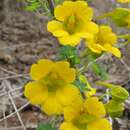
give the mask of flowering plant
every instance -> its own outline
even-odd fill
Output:
[[[82,0],[50,0],[46,1],[42,0],[30,0],[26,10],[33,11],[43,8],[46,13],[51,19],[47,24],[47,29],[53,36],[57,38],[59,42],[62,46],[59,51],[54,61],[47,59],[40,59],[37,63],[33,64],[30,71],[30,75],[33,81],[31,81],[25,85],[24,96],[34,105],[39,105],[42,111],[49,116],[54,116],[60,118],[58,121],[58,126],[59,130],[112,130],[112,125],[108,117],[111,118],[119,117],[122,115],[124,108],[124,101],[128,99],[129,93],[122,86],[118,85],[114,85],[110,83],[105,82],[107,77],[107,73],[96,61],[106,53],[111,54],[118,58],[121,58],[120,46],[130,43],[130,34],[117,35],[112,29],[109,25],[97,24],[94,19],[94,9],[89,6],[89,2]],[[107,17],[112,20],[117,26],[126,28],[130,29],[130,10],[126,8],[116,8],[110,12],[108,12],[97,17],[98,21]],[[93,87],[90,84],[86,75],[85,76],[86,72],[89,67],[91,67],[94,73],[101,77],[101,81],[94,82],[96,85],[105,87],[107,90],[105,94],[97,95],[97,89]],[[45,123],[38,126],[37,130],[53,130],[57,129],[56,123],[52,122],[49,124]],[[120,38],[125,39],[125,43],[117,44]],[[121,3],[126,3],[130,2],[129,0],[117,0]],[[83,46],[83,50],[78,49],[79,46]],[[105,101],[106,97],[110,97],[110,100]]]

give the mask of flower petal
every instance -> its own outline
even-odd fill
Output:
[[[47,26],[47,30],[50,32],[53,32],[57,30],[63,30],[63,26],[62,23],[55,20],[51,20],[53,21],[48,22]]]
[[[92,51],[96,53],[101,53],[103,49],[103,47],[101,45],[92,43],[90,42],[91,43],[87,42],[86,43],[87,47]]]
[[[116,56],[116,57],[120,58],[121,57],[121,53],[119,49],[110,45],[111,44],[105,44],[104,46],[104,50],[109,52]]]
[[[87,130],[112,130],[112,128],[110,122],[106,119],[101,119],[97,120],[93,122],[88,124],[87,126]]]
[[[92,8],[88,7],[87,3],[83,1],[76,1],[74,4],[74,10],[75,14],[78,18],[83,20],[84,21],[91,21],[93,16],[93,12]]]
[[[72,15],[73,11],[74,2],[70,1],[66,1],[62,4],[64,5],[59,5],[55,8],[54,13],[56,19],[60,21],[64,21],[68,18],[67,17]]]
[[[78,98],[76,97],[79,97],[79,91],[77,87],[71,84],[69,84],[67,85],[62,87],[57,90],[56,94],[57,98],[61,104],[66,106],[71,105],[74,100]]]
[[[37,64],[33,64],[31,68],[30,75],[33,80],[39,80],[43,78],[50,72],[52,68],[54,63],[52,61],[45,59],[41,59],[43,60],[39,60]]]
[[[59,38],[59,42],[63,45],[68,45],[75,46],[80,43],[81,39],[78,35],[74,34],[72,35],[71,35],[64,37]]]
[[[58,31],[54,31],[53,34],[55,37],[62,37],[70,35],[67,33],[69,32],[67,32],[64,30],[56,30]]]
[[[46,114],[50,115],[57,114],[61,114],[63,110],[62,106],[61,105],[56,98],[56,97],[55,93],[49,93],[48,97],[44,103],[42,105],[42,109]]]
[[[78,97],[71,103],[72,104],[64,108],[64,117],[65,121],[69,121],[67,122],[73,121],[73,119],[75,119],[78,115],[79,117],[80,112],[83,107],[83,101],[82,97]]]
[[[24,94],[30,101],[31,103],[37,105],[38,104],[42,104],[40,103],[44,102],[48,95],[48,91],[47,87],[42,85],[41,83],[37,82],[29,82],[25,87]]]
[[[104,117],[106,113],[105,110],[103,103],[99,101],[97,97],[91,97],[87,98],[85,102],[85,107],[84,105],[86,112],[87,112],[91,115],[98,117],[96,118]]]
[[[97,24],[93,22],[88,22],[84,23],[84,26],[82,27],[82,31],[93,34],[97,34],[99,30],[99,28]]]
[[[75,80],[76,74],[75,69],[71,68],[70,69],[70,65],[69,62],[63,61],[59,61],[57,62],[56,62],[54,67],[53,70],[54,71],[59,74],[60,77],[67,83],[71,83]]]
[[[61,125],[59,130],[80,130],[78,128],[71,123],[69,122],[63,122]]]

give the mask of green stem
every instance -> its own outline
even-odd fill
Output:
[[[101,81],[97,81],[96,83],[97,85],[101,85],[102,86],[110,89],[114,87],[114,85],[112,85],[112,84]]]
[[[48,0],[48,5],[49,3],[50,10],[52,14],[53,16],[54,14],[54,9],[55,5],[53,0]]]
[[[105,13],[99,16],[98,15],[96,19],[103,19],[112,15],[112,12],[107,12],[109,13]]]
[[[120,35],[116,37],[121,38],[128,39],[129,36],[130,38],[130,34],[123,34],[125,35]]]

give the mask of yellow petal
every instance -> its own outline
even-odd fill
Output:
[[[81,39],[78,35],[72,34],[74,35],[71,35],[64,37],[59,38],[59,42],[63,45],[68,45],[75,46],[80,43]]]
[[[56,98],[56,95],[52,93],[53,94],[49,93],[48,97],[44,103],[42,105],[42,109],[46,114],[50,115],[57,114],[61,114],[63,110],[62,106],[61,105]]]
[[[84,23],[84,24],[82,28],[82,32],[83,31],[93,34],[97,34],[99,30],[98,25],[96,23],[92,22],[88,22]]]
[[[71,16],[74,10],[73,8],[74,4],[74,2],[70,1],[66,1],[62,4],[64,5],[59,5],[55,8],[54,13],[56,19],[60,21],[64,21],[69,17],[67,16]]]
[[[100,27],[99,25],[100,32],[103,34],[108,34],[112,32],[112,31],[111,27],[110,27],[106,25],[101,25]]]
[[[116,57],[120,58],[121,57],[121,53],[119,49],[115,47],[113,47],[109,44],[105,44],[104,46],[104,50],[109,52],[116,56]]]
[[[69,84],[67,85],[62,87],[58,89],[56,94],[57,98],[61,104],[66,106],[71,105],[74,100],[79,96],[79,91],[77,87],[73,85]]]
[[[85,107],[84,105],[86,112],[87,112],[91,115],[95,116],[99,118],[100,117],[104,117],[106,113],[105,110],[104,106],[102,102],[98,101],[98,98],[96,97],[88,97],[90,98],[86,99],[85,103]]]
[[[45,77],[52,69],[54,63],[52,61],[45,59],[41,59],[43,60],[39,60],[37,64],[33,64],[31,68],[30,75],[33,80],[39,80]]]
[[[93,122],[88,124],[87,126],[87,130],[112,130],[112,128],[110,122],[106,119],[98,119],[100,120],[96,120]]]
[[[55,20],[51,20],[53,21],[48,22],[47,26],[47,30],[50,32],[53,32],[57,30],[63,30],[63,26],[62,23]]]
[[[64,122],[60,125],[60,129],[58,130],[80,130],[78,128],[71,123],[69,122]]]
[[[77,112],[74,108],[70,107],[66,107],[65,109],[64,107],[64,117],[65,121],[71,122],[72,121],[77,117],[75,116],[78,116],[79,115],[78,110]]]
[[[25,87],[24,94],[30,101],[32,104],[37,104],[35,105],[43,103],[47,97],[48,95],[48,91],[47,87],[42,85],[41,83],[37,82],[29,82]]]
[[[74,11],[76,16],[80,19],[84,21],[88,21],[92,20],[93,15],[93,11],[92,8],[88,7],[87,3],[83,1],[76,1],[74,4]]]
[[[103,47],[101,45],[92,43],[90,42],[89,44],[89,40],[88,42],[86,42],[87,47],[93,52],[97,53],[101,53],[103,49]]]
[[[62,78],[62,80],[63,80],[67,83],[71,83],[75,80],[76,74],[75,69],[71,68],[70,69],[70,65],[69,62],[63,61],[60,61],[56,62],[54,67],[53,70],[54,71],[59,74],[60,78]]]
[[[112,45],[116,43],[117,42],[117,38],[116,34],[112,33],[108,33],[110,34],[106,34],[105,37],[105,42],[111,44]]]
[[[69,32],[67,32],[64,30],[56,30],[58,31],[54,31],[53,34],[55,37],[62,37],[70,35],[67,33]]]
[[[77,35],[78,36],[85,39],[93,39],[93,37],[94,39],[93,34],[86,32],[81,32],[77,33]]]

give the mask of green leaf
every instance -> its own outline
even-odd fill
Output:
[[[66,61],[70,62],[71,66],[75,66],[73,65],[80,63],[80,58],[79,60],[77,49],[75,47],[67,46],[63,46],[63,47],[59,49],[59,54],[58,52],[57,59],[60,60],[68,60]]]
[[[93,72],[98,76],[100,76],[102,80],[106,80],[108,77],[106,70],[103,68],[104,67],[94,62],[91,67]]]
[[[119,102],[123,102],[128,99],[129,95],[128,91],[124,88],[120,86],[116,86],[114,87],[110,90],[110,94],[111,94],[113,100],[115,100]]]
[[[119,103],[118,101],[112,100],[110,102],[105,105],[106,110],[109,115],[114,118],[117,117],[121,117],[123,113],[124,109],[124,107],[123,103]]]
[[[52,127],[52,125],[48,123],[40,123],[37,128],[36,130],[57,130],[57,128]]]
[[[87,84],[82,82],[78,79],[76,80],[75,80],[73,84],[79,88],[81,92],[85,92],[83,91],[87,90],[86,85]]]

